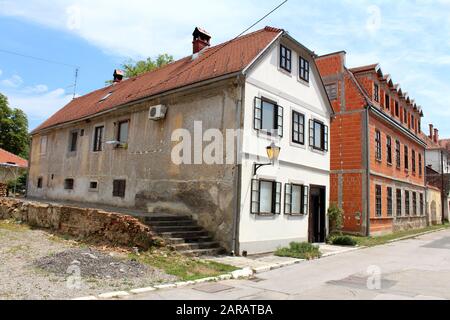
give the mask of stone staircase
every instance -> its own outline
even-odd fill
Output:
[[[218,242],[214,241],[212,236],[195,221],[190,216],[180,216],[165,214],[158,214],[156,215],[147,216],[142,218],[145,224],[152,228],[155,233],[166,241],[169,246],[182,254],[189,256],[194,256],[215,255],[225,253]]]

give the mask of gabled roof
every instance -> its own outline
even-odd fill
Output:
[[[5,150],[0,148],[0,166],[5,164],[10,165],[14,165],[23,168],[27,168],[28,166],[28,161]]]
[[[164,67],[92,92],[84,96],[75,99],[53,115],[36,129],[33,133],[61,124],[86,118],[111,109],[146,98],[191,85],[216,78],[241,72],[253,62],[265,48],[285,31],[270,27],[265,28],[210,48],[206,48],[197,55],[189,56],[169,64]]]

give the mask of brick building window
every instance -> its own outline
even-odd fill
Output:
[[[325,124],[320,121],[311,119],[310,122],[310,146],[314,148],[312,149],[323,151],[328,151],[329,129]]]
[[[403,120],[404,123],[406,124],[408,120],[408,114],[406,109],[404,109]]]
[[[282,44],[280,47],[280,68],[289,72],[290,73],[291,72],[292,60],[292,51],[284,46]]]
[[[376,160],[381,161],[382,159],[382,154],[381,137],[381,132],[378,130],[376,130],[375,135],[375,139],[376,153],[375,151]]]
[[[269,135],[277,135],[281,137],[283,136],[283,121],[284,123],[283,115],[284,111],[283,107],[279,106],[274,102],[270,101],[266,99],[255,97],[254,116],[254,130],[260,130]]]
[[[379,86],[378,84],[374,84],[374,95],[373,97],[375,102],[380,102],[380,91]]]
[[[417,216],[417,193],[415,192],[413,192],[413,199],[412,197],[413,205],[413,215],[416,216]]]
[[[326,91],[328,96],[331,101],[336,100],[338,96],[338,87],[337,83],[333,83],[325,86]]]
[[[424,216],[425,215],[424,208],[424,197],[423,193],[420,193],[420,212],[421,216]]]
[[[397,169],[400,169],[401,167],[401,145],[399,140],[396,140],[396,163]]]
[[[387,94],[385,94],[385,108],[388,110],[390,110],[390,96]]]
[[[400,117],[400,115],[399,102],[397,101],[395,101],[395,115],[396,117]]]
[[[376,185],[376,205],[376,216],[378,217],[382,217],[382,186],[378,185]]]
[[[74,188],[74,179],[65,179],[64,184],[64,189],[67,190],[73,190]]]
[[[418,163],[419,169],[419,176],[422,177],[423,171],[422,155],[420,152],[418,157],[419,159],[419,165]]]
[[[404,148],[404,160],[405,170],[409,170],[409,151],[408,146],[405,145]]]
[[[261,180],[252,180],[251,205],[251,213],[259,215],[268,215],[281,214],[281,202],[282,184],[275,181]]]
[[[410,193],[409,191],[405,191],[405,215],[408,216],[410,215]]]
[[[386,144],[387,150],[387,162],[388,164],[392,164],[392,138],[389,136],[387,136],[387,140]]]
[[[393,189],[390,187],[388,187],[387,190],[387,214],[390,218],[393,214]]]
[[[397,202],[396,211],[396,216],[400,217],[401,215],[402,217],[402,191],[401,189],[397,189],[396,192],[396,204]]]
[[[297,144],[304,145],[305,143],[305,116],[297,111],[293,111],[292,114],[292,142]]]
[[[285,206],[284,213],[288,215],[304,215],[308,214],[308,208],[309,190],[307,186],[301,185],[289,184],[285,184]]]
[[[118,197],[123,198],[125,197],[126,189],[126,180],[114,180],[113,183],[113,197]]]
[[[300,79],[305,80],[303,81],[309,82],[310,74],[310,66],[309,61],[301,57],[299,57],[299,75]]]
[[[412,150],[412,159],[411,157],[412,161],[411,159],[412,163],[412,171],[414,175],[416,172],[416,154],[415,150]]]

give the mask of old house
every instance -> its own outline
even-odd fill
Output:
[[[332,109],[313,57],[313,53],[281,29],[268,27],[216,46],[210,46],[211,35],[199,28],[195,28],[192,54],[157,70],[129,79],[122,79],[121,72],[115,72],[114,84],[75,99],[33,131],[30,174],[28,192],[30,196],[43,199],[72,201],[129,208],[144,211],[151,220],[161,213],[178,215],[181,220],[194,219],[209,235],[179,220],[175,226],[169,221],[159,221],[166,227],[159,227],[165,237],[181,246],[200,249],[211,248],[210,233],[228,252],[243,253],[269,252],[292,241],[324,241],[326,234],[326,214],[329,191],[329,128]]]
[[[346,67],[346,52],[338,52],[318,57],[316,60],[335,112],[335,118],[332,123],[331,134],[331,200],[339,205],[345,212],[344,223],[346,232],[367,235],[374,235],[392,232],[398,230],[426,226],[427,222],[425,214],[425,162],[424,158],[426,143],[420,138],[422,110],[399,85],[394,83],[390,76],[382,71],[379,65],[375,64],[351,69]]]
[[[17,179],[19,175],[25,171],[28,167],[28,161],[7,151],[0,148],[0,197],[3,197],[7,195],[7,182]]]

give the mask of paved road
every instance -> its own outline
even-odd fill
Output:
[[[199,285],[192,287],[155,292],[129,297],[133,299],[216,300],[229,300],[250,299],[254,300],[269,299],[323,300],[328,299],[362,299],[366,300],[379,299],[450,299],[450,229],[412,239],[373,248],[356,251],[259,274],[255,280],[231,280],[213,284]]]

